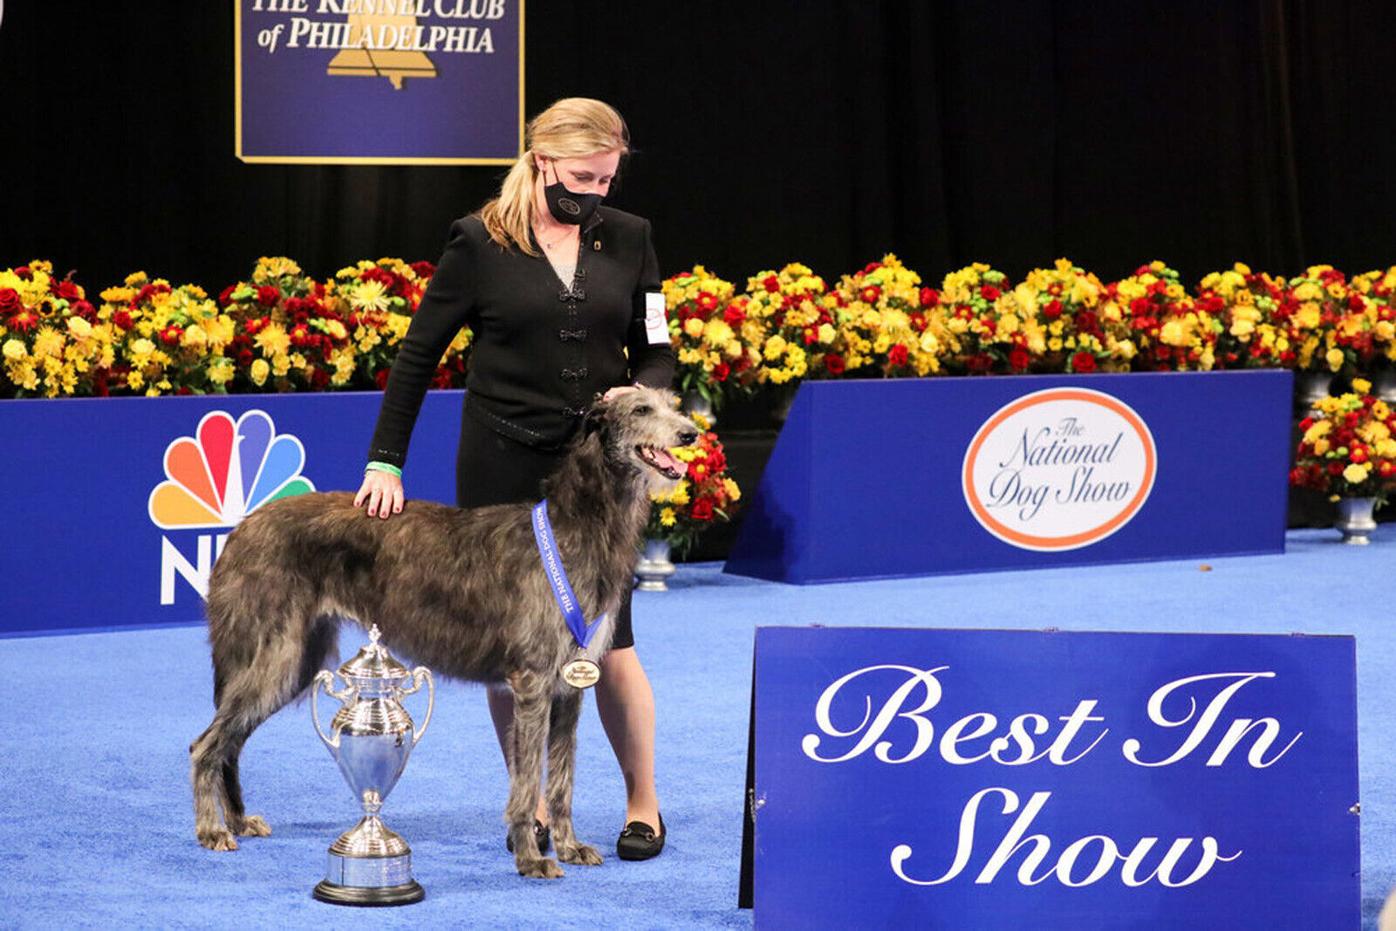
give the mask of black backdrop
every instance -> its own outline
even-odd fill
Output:
[[[1305,0],[885,3],[863,0],[763,4],[528,0],[526,108],[530,115],[561,95],[597,96],[615,104],[628,119],[637,148],[612,203],[652,218],[665,274],[698,262],[738,283],[762,268],[800,259],[832,279],[891,249],[930,279],[974,259],[991,262],[1014,277],[1064,254],[1109,279],[1157,257],[1179,268],[1188,282],[1238,259],[1283,275],[1324,260],[1352,272],[1396,263],[1396,188],[1389,181],[1396,141],[1391,93],[1393,4]],[[0,266],[48,256],[93,291],[136,269],[217,289],[247,274],[259,254],[288,254],[321,278],[359,257],[438,258],[450,220],[477,207],[498,185],[498,167],[245,166],[234,158],[232,5],[225,0],[148,4],[10,0],[0,31]]]

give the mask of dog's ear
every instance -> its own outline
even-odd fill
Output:
[[[598,432],[604,425],[606,418],[607,406],[598,399],[588,411],[584,419],[583,428],[584,434],[592,434]]]

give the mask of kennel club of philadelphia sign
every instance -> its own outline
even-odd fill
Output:
[[[1354,639],[1350,637],[770,627],[757,629],[755,696],[755,906],[758,925],[827,927],[882,926],[992,928],[1173,927],[1188,919],[1204,928],[1357,927],[1360,915]]]
[[[522,152],[524,127],[524,0],[235,0],[235,70],[236,156],[245,162],[371,164],[508,164]]]

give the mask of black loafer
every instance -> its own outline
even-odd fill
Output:
[[[620,859],[633,861],[650,859],[656,856],[663,850],[667,833],[661,813],[659,819],[659,829],[657,833],[651,825],[640,821],[631,821],[620,833],[617,843],[617,853]]]
[[[539,820],[535,819],[533,826],[534,837],[540,854],[546,853],[550,846],[551,839],[550,828],[542,824]],[[514,845],[512,839],[506,834],[506,848],[510,853],[514,853]]]

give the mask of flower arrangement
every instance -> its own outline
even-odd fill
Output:
[[[1026,348],[1033,357],[1030,368],[1034,371],[1060,371],[1088,373],[1104,368],[1126,367],[1136,347],[1128,339],[1116,346],[1109,345],[1100,317],[1101,297],[1105,289],[1094,274],[1086,272],[1062,257],[1049,269],[1033,269],[1013,292],[1021,315]]]
[[[350,386],[357,365],[347,327],[339,313],[328,305],[326,286],[303,274],[296,262],[284,257],[262,257],[253,270],[250,282],[242,282],[225,289],[218,300],[238,324],[228,352],[234,358],[238,374],[238,388],[255,391],[326,390]]]
[[[844,373],[843,356],[832,352],[837,337],[832,310],[822,301],[827,290],[824,281],[803,264],[792,262],[779,271],[764,271],[748,279],[743,334],[746,338],[757,337],[762,359],[757,369],[757,383],[780,386],[808,377],[838,377]]]
[[[110,392],[151,395],[223,392],[236,374],[234,361],[223,353],[235,336],[235,323],[199,285],[187,284],[175,288],[164,278],[151,279],[140,270],[126,277],[123,285],[104,290],[98,316],[107,325],[113,349],[107,382]]]
[[[933,318],[939,320],[949,370],[957,374],[1026,373],[1033,361],[1012,286],[1007,276],[983,263],[974,263],[945,275],[939,292],[923,288],[921,295],[923,306],[936,309]]]
[[[675,552],[681,556],[689,552],[700,534],[718,520],[730,520],[732,506],[740,500],[741,494],[737,483],[727,474],[725,453],[718,437],[710,428],[710,423],[699,413],[689,413],[690,417],[701,431],[698,441],[692,446],[674,448],[671,452],[686,464],[686,474],[669,494],[654,497],[646,533],[647,538],[667,540]]]
[[[1117,346],[1128,340],[1136,351],[1135,366],[1157,370],[1212,370],[1216,365],[1216,342],[1224,328],[1215,311],[1222,309],[1216,300],[1197,302],[1187,294],[1176,271],[1157,260],[1137,269],[1134,275],[1109,285],[1106,290],[1108,299],[1124,309],[1117,319],[1113,313],[1108,315],[1110,322],[1123,324]]]
[[[363,383],[380,389],[385,386],[393,358],[435,270],[434,266],[426,262],[408,264],[398,259],[382,258],[375,262],[364,260],[339,270],[327,288],[329,305],[342,317],[350,331],[356,353],[358,374]],[[466,357],[472,334],[468,329],[461,329],[446,350],[431,383],[435,388],[464,386]]]
[[[1274,367],[1292,363],[1295,353],[1286,336],[1280,333],[1275,324],[1277,309],[1284,300],[1285,282],[1263,272],[1254,274],[1247,265],[1237,262],[1230,270],[1208,273],[1200,282],[1195,303],[1222,324],[1214,352],[1219,367]]]
[[[824,357],[824,369],[831,374],[874,374],[881,377],[924,376],[940,372],[941,343],[922,302],[921,279],[917,273],[905,267],[895,255],[889,253],[881,260],[870,263],[857,273],[843,276],[837,287],[826,295],[821,303],[831,310],[836,323],[835,341]]]
[[[1352,380],[1352,391],[1317,401],[1318,416],[1307,417],[1299,423],[1303,433],[1290,479],[1293,485],[1312,488],[1330,495],[1334,499],[1345,497],[1375,497],[1382,504],[1396,477],[1396,413],[1384,402],[1371,396],[1371,383],[1361,378]]]
[[[1354,277],[1351,286],[1365,297],[1371,314],[1372,349],[1368,359],[1363,360],[1366,371],[1396,368],[1396,309],[1393,305],[1393,299],[1396,295],[1396,265],[1384,271],[1373,271]]]
[[[51,397],[81,393],[102,394],[106,387],[99,374],[110,361],[111,348],[109,335],[103,332],[93,307],[85,298],[85,290],[73,281],[71,272],[62,279],[54,278],[51,262],[35,259],[29,263],[0,271],[0,355],[9,390],[0,385],[0,396],[21,397],[31,395]]]
[[[1320,265],[1308,268],[1304,275],[1290,280],[1275,315],[1277,326],[1296,354],[1294,362],[1298,371],[1338,373],[1346,364],[1355,362],[1356,352],[1354,344],[1366,318],[1366,303],[1360,292],[1349,292],[1344,274],[1330,266]]]
[[[733,299],[734,285],[711,274],[701,265],[696,265],[691,271],[678,273],[663,282],[670,336],[677,358],[676,374],[678,389],[682,394],[697,393],[718,410],[725,395],[749,391],[755,382],[760,361],[760,340],[746,340],[742,333],[748,317],[746,298]]]

